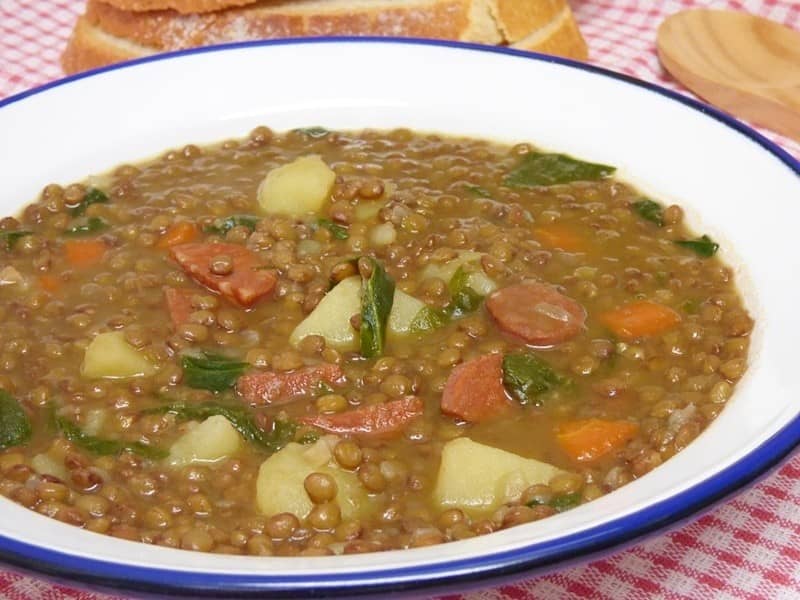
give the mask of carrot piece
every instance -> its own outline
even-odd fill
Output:
[[[424,413],[424,403],[420,398],[413,396],[406,397],[380,404],[366,406],[353,410],[336,414],[326,415],[318,415],[301,418],[301,422],[333,433],[371,435],[378,436],[392,434],[401,431],[412,421]]]
[[[170,253],[186,272],[202,285],[219,292],[233,302],[245,308],[249,308],[261,299],[270,295],[277,282],[277,276],[273,271],[264,269],[259,255],[242,245],[222,243],[217,244],[205,243],[176,244],[170,248]],[[233,268],[229,274],[219,276],[210,270],[212,259],[223,254],[231,259]]]
[[[104,242],[100,240],[69,240],[64,243],[64,250],[67,261],[73,266],[83,268],[91,266],[101,261],[108,248]]]
[[[612,421],[594,418],[572,421],[561,425],[556,435],[557,440],[564,452],[574,460],[581,462],[592,462],[608,454],[621,448],[637,434],[639,428],[637,424],[623,420]]]
[[[649,336],[658,335],[671,329],[681,322],[681,317],[676,311],[664,305],[650,301],[637,301],[600,314],[600,321],[609,328],[616,336],[627,340]]]
[[[570,252],[581,252],[586,250],[588,245],[586,238],[573,228],[563,224],[555,223],[536,227],[532,230],[535,238],[548,248],[555,248]]]
[[[189,321],[189,317],[193,310],[191,302],[191,298],[195,291],[188,289],[183,289],[168,287],[164,288],[167,307],[172,322],[174,326],[178,326]]]
[[[445,385],[441,401],[441,409],[443,413],[471,422],[483,421],[494,417],[508,409],[511,405],[502,382],[502,363],[503,357],[499,354],[490,354],[473,359],[456,367],[451,373]]]
[[[39,285],[42,289],[52,294],[56,293],[61,289],[63,282],[61,279],[54,275],[50,274],[44,274],[40,275],[38,279]]]
[[[199,230],[195,224],[187,221],[180,221],[169,227],[161,236],[157,244],[157,248],[166,249],[176,245],[192,242],[199,236]]]
[[[239,377],[236,385],[237,393],[252,405],[276,405],[288,403],[297,396],[311,391],[313,387],[323,382],[329,384],[340,382],[345,377],[339,365],[328,363],[323,363],[318,365],[308,366],[288,372],[254,372]]]

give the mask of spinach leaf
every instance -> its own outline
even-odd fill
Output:
[[[581,492],[573,492],[554,497],[548,504],[559,512],[563,512],[576,507],[581,503]]]
[[[656,202],[646,198],[642,198],[642,199],[632,203],[630,206],[640,217],[655,224],[659,227],[663,227],[664,223],[663,216],[663,207]]]
[[[469,274],[461,265],[450,279],[448,286],[451,296],[451,300],[445,308],[450,318],[456,318],[468,313],[472,312],[478,308],[484,298],[469,286]]]
[[[681,306],[682,310],[688,314],[695,314],[699,313],[701,301],[697,299],[691,298],[683,302]]]
[[[472,184],[466,184],[464,187],[470,194],[476,197],[485,198],[491,198],[491,193],[487,190],[480,186]]]
[[[318,226],[323,227],[329,230],[335,239],[341,240],[345,240],[349,238],[349,233],[347,228],[333,222],[328,219],[320,218],[317,222]]]
[[[578,492],[573,492],[554,497],[549,502],[545,503],[559,512],[574,508],[581,503],[581,494]],[[525,504],[529,507],[532,507],[545,504],[537,499],[533,499]]]
[[[247,440],[271,452],[275,452],[293,440],[298,427],[295,422],[288,420],[274,420],[271,431],[262,430],[256,423],[250,411],[241,406],[232,405],[228,406],[209,402],[200,404],[173,403],[160,407],[143,411],[143,414],[153,414],[174,413],[179,420],[204,420],[212,416],[220,415],[227,419],[236,430]]]
[[[14,231],[4,231],[0,232],[0,240],[5,242],[6,249],[11,250],[15,245],[17,241],[23,237],[34,234],[33,232],[28,230],[16,230]]]
[[[296,441],[301,444],[305,445],[314,443],[319,440],[320,436],[320,432],[309,430],[302,434]]]
[[[96,188],[89,188],[80,202],[69,211],[72,216],[79,216],[84,214],[86,210],[91,204],[102,203],[107,203],[109,200],[108,196],[102,191]]]
[[[517,167],[510,172],[505,179],[505,185],[514,187],[548,186],[576,181],[592,181],[602,179],[611,175],[616,171],[615,167],[606,165],[581,161],[564,154],[556,154],[529,152],[521,157],[520,162]]]
[[[159,459],[167,456],[167,452],[162,449],[139,442],[125,442],[118,440],[106,439],[90,435],[80,430],[78,426],[63,417],[55,416],[55,423],[58,430],[70,441],[76,445],[96,455],[116,455],[126,451],[151,459]]]
[[[569,379],[557,373],[544,361],[532,353],[517,353],[505,355],[502,365],[503,373],[503,382],[509,392],[523,405],[539,405],[538,396],[559,386],[569,383]]]
[[[205,227],[204,232],[209,233],[223,235],[232,229],[237,226],[245,226],[253,232],[260,218],[253,215],[239,214],[241,215],[234,215],[224,218],[216,219],[212,224]]]
[[[413,333],[418,333],[438,328],[445,324],[449,320],[449,316],[444,309],[436,309],[426,306],[419,311],[410,324],[410,331]]]
[[[694,240],[674,240],[675,244],[689,249],[693,251],[698,255],[705,258],[712,257],[717,251],[720,245],[715,242],[707,235],[704,235]]]
[[[456,319],[477,309],[484,298],[469,286],[469,273],[461,265],[448,282],[448,286],[451,296],[450,302],[444,307],[437,309],[430,307],[426,307],[420,310],[411,322],[410,329],[411,333],[417,333],[440,327],[452,320]]]
[[[202,351],[198,354],[187,354],[182,357],[181,363],[184,375],[184,383],[190,387],[198,389],[204,389],[214,391],[221,391],[232,387],[238,378],[248,367],[250,363],[238,361],[224,356]]]
[[[24,444],[30,439],[32,432],[32,425],[27,415],[16,399],[4,390],[0,390],[0,450],[13,446]]]
[[[363,284],[361,307],[360,347],[362,356],[369,358],[381,356],[384,348],[387,322],[392,308],[394,298],[395,284],[380,264],[375,260],[370,258],[372,269],[370,276]]]
[[[91,217],[63,231],[65,235],[76,236],[94,233],[105,229],[109,226],[102,218],[96,217]]]
[[[293,130],[293,131],[305,134],[309,137],[317,139],[318,138],[322,138],[328,135],[330,131],[320,126],[311,126],[313,127],[301,128],[297,128]]]
[[[315,395],[325,395],[334,393],[335,389],[327,383],[323,381],[319,381],[314,387],[314,391]]]

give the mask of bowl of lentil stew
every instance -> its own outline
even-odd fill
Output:
[[[6,208],[3,278],[2,400],[5,424],[0,483],[6,514],[0,545],[5,560],[73,578],[153,591],[225,594],[364,593],[470,583],[537,569],[613,546],[685,517],[751,480],[795,447],[799,438],[791,355],[798,292],[785,280],[799,259],[779,252],[796,215],[797,163],[744,126],[665,92],[566,61],[464,45],[376,40],[247,44],[186,53],[84,75],[0,105]],[[252,77],[252,65],[269,65],[269,80]]]

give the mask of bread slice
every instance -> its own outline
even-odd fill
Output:
[[[237,41],[312,36],[393,36],[449,39],[491,44],[504,44],[525,50],[538,51],[580,59],[586,59],[587,49],[566,0],[261,0],[246,6],[198,14],[183,14],[173,10],[138,12],[122,10],[99,0],[88,0],[85,14],[78,21],[62,58],[63,68],[69,73],[160,52]]]
[[[215,11],[250,4],[257,0],[106,0],[107,3],[121,10],[139,12],[143,11],[166,10],[174,10],[180,13],[189,14],[201,13]]]

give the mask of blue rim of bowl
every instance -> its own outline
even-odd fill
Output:
[[[382,594],[387,592],[444,591],[462,586],[484,585],[510,578],[532,575],[592,557],[675,525],[710,507],[766,474],[790,456],[800,444],[800,419],[798,415],[751,453],[722,471],[679,494],[628,515],[578,533],[528,547],[436,564],[382,569],[360,573],[312,575],[199,573],[183,570],[135,566],[70,555],[0,535],[0,560],[24,569],[90,585],[135,590],[159,594],[205,596],[309,597]],[[77,80],[145,63],[167,60],[181,56],[254,47],[335,43],[370,43],[419,45],[498,54],[557,64],[614,79],[677,101],[737,131],[776,157],[800,178],[800,162],[755,130],[718,109],[660,86],[600,67],[568,59],[508,48],[453,41],[386,37],[316,37],[242,42],[197,48],[145,57],[73,75],[20,93],[0,101],[0,108]]]

